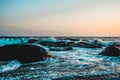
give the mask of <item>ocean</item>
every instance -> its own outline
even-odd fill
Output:
[[[10,44],[26,44],[31,38],[33,39],[37,39],[40,41],[49,41],[54,42],[59,40],[63,41],[68,42],[71,40],[72,42],[77,43],[82,40],[86,41],[87,40],[91,41],[91,45],[93,40],[97,40],[102,39],[100,40],[106,41],[106,45],[104,47],[100,48],[93,48],[74,46],[73,45],[72,50],[62,50],[65,48],[63,48],[60,50],[50,50],[51,47],[46,46],[39,44],[37,43],[39,42],[30,43],[40,45],[52,54],[54,56],[51,58],[49,58],[44,61],[39,61],[30,63],[26,63],[24,64],[17,60],[5,61],[0,61],[0,80],[99,80],[119,80],[120,78],[120,57],[106,56],[102,55],[98,55],[102,50],[106,48],[108,44],[107,41],[113,41],[118,43],[120,42],[120,38],[118,37],[68,37],[70,36],[64,37],[41,37],[37,36],[33,37],[34,36],[27,37],[29,36],[25,37],[21,36],[23,37],[0,37],[0,46],[2,46]],[[54,48],[53,45],[52,48]],[[60,49],[59,47],[58,49]]]

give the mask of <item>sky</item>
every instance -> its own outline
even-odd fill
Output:
[[[120,36],[120,0],[0,0],[0,36],[5,36],[3,35],[12,36]]]

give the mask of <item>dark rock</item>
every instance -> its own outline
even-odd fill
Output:
[[[65,38],[64,40],[76,41],[77,41],[81,40],[78,38]]]
[[[71,47],[50,47],[49,50],[52,51],[64,51],[73,50],[73,48]]]
[[[40,40],[36,39],[33,38],[27,41],[29,42],[26,43],[34,43]]]
[[[43,48],[39,46],[30,44],[11,44],[13,45],[9,45],[1,46],[0,49],[0,61],[6,61],[13,60],[17,60],[23,63],[27,63],[39,61],[44,60],[52,56],[51,55],[50,53],[49,53]]]
[[[118,43],[114,44],[118,47],[120,47],[120,43]]]
[[[105,48],[99,55],[112,56],[117,56],[115,57],[120,56],[120,49],[117,45],[113,44],[115,45],[111,45]]]
[[[68,47],[73,45],[75,43],[73,42],[67,42],[61,41],[63,42],[57,42],[55,43],[57,47]]]
[[[14,60],[14,56],[17,55],[15,53],[17,49],[17,47],[21,44],[11,44],[13,45],[9,45],[1,46],[0,49],[0,61],[3,61]]]
[[[40,45],[47,46],[51,47],[56,46],[55,42],[40,42]]]
[[[95,44],[90,44],[86,42],[80,42],[76,44],[73,46],[77,47],[90,48],[101,48],[102,46]]]
[[[40,44],[44,46],[55,47],[64,47],[73,46],[74,44],[74,42],[67,42],[67,43],[63,41],[59,42],[40,42]]]
[[[60,42],[56,42],[55,45],[57,47],[64,47],[69,45],[65,44],[66,43],[62,41]]]

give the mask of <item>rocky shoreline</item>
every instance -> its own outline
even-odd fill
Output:
[[[111,38],[114,40],[103,38],[104,39],[98,38],[70,38],[63,38],[59,39],[59,38],[50,37],[48,38],[24,38],[20,39],[16,38],[1,38],[0,41],[0,55],[1,59],[0,64],[3,67],[0,67],[1,72],[0,73],[0,79],[4,79],[11,80],[9,79],[17,80],[21,79],[28,80],[28,79],[32,80],[36,79],[39,80],[97,80],[95,79],[104,80],[108,79],[113,80],[118,80],[120,77],[120,67],[119,69],[120,63],[120,59],[119,54],[120,56],[119,41],[120,43],[119,38]],[[9,61],[14,60],[14,59],[19,61],[15,61],[11,62]],[[45,60],[38,59],[36,58],[41,58]],[[7,57],[1,57],[3,56],[9,56]],[[14,67],[11,70],[10,67]],[[9,57],[12,55],[14,57]],[[29,62],[24,62],[27,60]],[[51,54],[47,53],[50,52]],[[15,64],[18,63],[18,65]],[[17,55],[19,54],[20,56]],[[38,57],[41,56],[43,57]]]

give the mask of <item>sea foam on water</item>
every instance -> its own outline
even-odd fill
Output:
[[[15,60],[11,61],[6,61],[0,62],[1,66],[0,64],[0,73],[8,71],[14,70],[18,68],[22,65],[19,61]]]
[[[12,79],[16,78],[23,79],[36,79],[38,78],[42,80],[46,79],[51,79],[63,77],[70,76],[97,76],[108,75],[112,74],[117,75],[119,76],[120,70],[119,65],[120,67],[120,57],[110,57],[101,55],[97,55],[104,49],[102,48],[89,48],[73,47],[73,50],[69,51],[51,51],[51,52],[54,57],[46,60],[44,61],[40,61],[32,63],[30,63],[26,65],[20,63],[20,62],[15,60],[11,61],[1,61],[0,64],[0,73],[3,73],[3,74],[1,74],[0,79]],[[114,41],[104,41],[98,40],[98,44],[103,44],[106,46],[114,43]],[[47,39],[43,39],[43,41],[54,42],[58,41],[57,39],[51,38],[53,39],[49,38]],[[13,76],[13,74],[14,73],[10,72],[7,74],[5,74],[6,77],[4,77],[4,72],[10,71],[12,70],[16,70],[16,74],[15,72]],[[49,50],[49,47],[41,46],[43,47],[48,50]],[[88,41],[92,44],[94,42],[90,41]],[[21,66],[22,65],[24,66]]]

